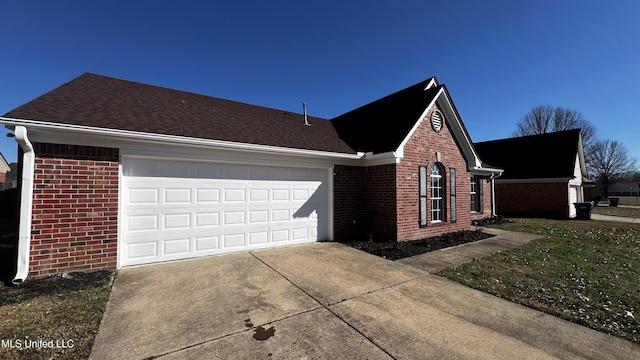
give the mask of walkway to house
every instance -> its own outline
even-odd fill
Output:
[[[593,213],[591,215],[592,220],[609,221],[615,222],[636,223],[640,223],[640,218],[636,218],[617,216],[606,215]]]
[[[497,236],[480,243],[464,245],[424,256],[419,260],[389,261],[337,243],[319,243],[123,269],[116,278],[91,356],[95,359],[171,359],[194,358],[259,359],[312,358],[387,359],[403,358],[440,359],[636,359],[640,358],[640,347],[629,342],[492,296],[431,274],[441,266],[446,266],[529,241],[529,235],[499,230]]]

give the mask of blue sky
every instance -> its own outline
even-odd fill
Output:
[[[622,141],[633,156],[640,159],[638,108],[640,101],[640,28],[637,24],[640,2],[634,0],[600,1],[290,1],[117,1],[11,1],[0,4],[0,115],[76,77],[84,71],[290,111],[302,112],[302,102],[307,102],[309,114],[328,119],[435,75],[448,88],[474,142],[512,136],[518,120],[534,106],[547,104],[575,109],[596,126],[600,137]],[[0,150],[9,161],[16,161],[16,141],[4,136],[5,130],[0,130]]]

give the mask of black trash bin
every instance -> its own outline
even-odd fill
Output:
[[[578,203],[574,203],[574,205],[576,209],[576,219],[583,220],[590,220],[591,218],[591,212],[593,207],[593,203],[591,202],[582,202]]]
[[[609,198],[609,206],[613,207],[617,207],[618,206],[619,198],[615,197],[617,198]]]

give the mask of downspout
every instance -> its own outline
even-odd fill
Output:
[[[23,126],[16,126],[14,130],[15,138],[23,152],[23,162],[20,206],[18,238],[18,250],[16,275],[12,282],[15,284],[20,284],[27,278],[29,271],[30,242],[32,215],[33,191],[33,182],[35,162],[35,155],[33,147],[27,136],[27,129]]]
[[[491,199],[492,213],[492,217],[496,217],[497,216],[497,212],[495,196],[495,180],[496,178],[501,176],[503,172],[501,172],[497,174],[494,173],[490,178],[491,182]]]

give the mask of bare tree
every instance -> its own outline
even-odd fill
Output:
[[[637,171],[636,164],[636,159],[631,157],[622,143],[614,140],[605,139],[596,141],[591,147],[591,160],[589,164],[591,174],[602,186],[604,198],[608,198],[608,187],[614,184],[625,175],[633,171]]]
[[[517,124],[517,130],[514,135],[519,136],[533,135],[581,128],[581,134],[584,148],[586,153],[590,153],[590,147],[597,139],[595,127],[589,121],[584,118],[580,112],[571,109],[547,105],[537,106],[530,110]]]

